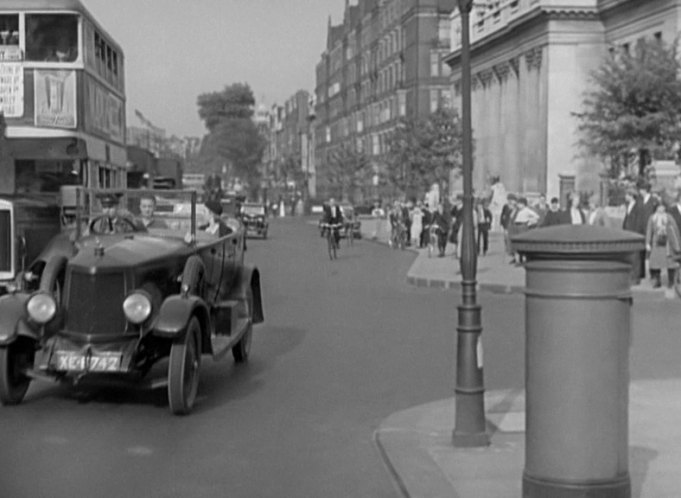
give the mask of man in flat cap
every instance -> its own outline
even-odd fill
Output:
[[[136,226],[130,214],[119,208],[119,200],[122,195],[121,193],[106,193],[96,196],[99,200],[102,210],[102,215],[94,220],[90,227],[92,232],[98,234],[123,233],[134,231]]]

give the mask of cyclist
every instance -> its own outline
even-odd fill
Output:
[[[334,229],[334,236],[337,246],[339,246],[340,236],[339,227],[343,225],[344,221],[342,212],[340,208],[336,203],[334,198],[330,198],[328,204],[324,205],[322,224],[335,225]]]

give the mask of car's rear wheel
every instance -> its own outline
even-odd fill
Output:
[[[24,338],[20,338],[8,345],[0,347],[0,403],[4,405],[15,405],[21,403],[29,387],[31,380],[25,373],[26,369],[31,368],[33,364],[35,351],[30,340]]]
[[[189,323],[186,333],[172,344],[168,366],[168,398],[170,411],[176,415],[184,415],[190,413],[194,405],[198,389],[200,370],[200,359],[199,340],[201,332],[201,328],[197,318],[193,316]]]
[[[232,349],[233,356],[236,363],[243,363],[248,360],[250,353],[252,340],[253,318],[254,309],[253,302],[253,293],[250,285],[247,290],[246,299],[244,303],[244,315],[248,320],[247,330],[236,345]]]

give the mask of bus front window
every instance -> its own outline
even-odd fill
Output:
[[[0,15],[0,45],[6,46],[10,45],[15,46],[19,46],[19,17],[17,13],[12,15]]]
[[[74,62],[78,56],[78,16],[71,14],[26,14],[26,60],[34,62]]]

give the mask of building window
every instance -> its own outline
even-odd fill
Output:
[[[663,41],[662,40],[662,32],[660,31],[654,33],[654,39],[659,42]]]
[[[430,54],[430,68],[431,66],[430,75],[433,76],[439,76],[440,74],[439,68],[440,60],[440,56],[438,52],[436,51],[431,51]]]
[[[437,111],[437,110],[439,106],[439,90],[435,89],[431,89],[430,92],[430,111],[431,113]]]
[[[325,132],[325,134],[326,142],[329,143],[331,142],[331,130],[329,126],[327,126]]]
[[[398,98],[399,116],[406,116],[406,94],[404,91],[400,91],[399,93],[398,91]]]
[[[444,42],[449,41],[451,24],[450,19],[447,18],[443,19],[439,19],[438,24],[438,39]]]
[[[372,151],[373,155],[379,155],[380,153],[380,149],[379,138],[378,134],[374,133],[373,135],[372,133]]]

